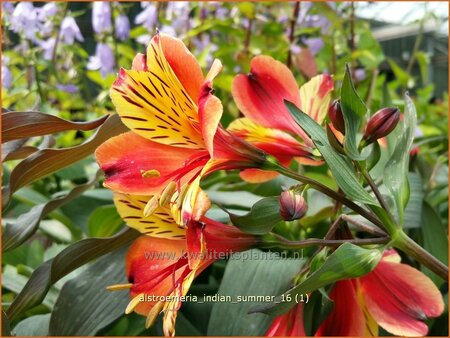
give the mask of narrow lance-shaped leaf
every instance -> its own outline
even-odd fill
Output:
[[[54,210],[77,197],[95,184],[100,173],[97,173],[90,181],[74,188],[66,195],[35,206],[29,211],[19,216],[15,222],[6,224],[6,225],[3,231],[2,240],[2,250],[3,252],[11,250],[18,247],[23,243],[37,231],[41,219]]]
[[[52,173],[58,170],[66,167],[80,160],[93,153],[97,147],[112,136],[125,132],[128,129],[122,124],[118,115],[112,115],[106,121],[97,131],[97,132],[81,145],[62,149],[44,149],[34,153],[16,166],[11,173],[9,185],[2,190],[2,197],[3,205],[7,204],[11,195],[17,190],[26,185]]]
[[[415,106],[407,93],[404,97],[405,105],[404,120],[402,124],[402,130],[393,153],[385,166],[383,182],[394,198],[400,225],[403,225],[404,217],[404,209],[409,199],[408,165],[409,163],[409,153],[414,137],[417,120]]]
[[[42,302],[50,287],[64,276],[90,261],[129,244],[141,234],[133,229],[127,228],[122,231],[113,237],[103,238],[87,238],[73,244],[66,248],[52,259],[47,261],[35,270],[33,272],[26,285],[20,293],[13,301],[6,314],[8,318],[12,319],[21,313],[38,305]]]
[[[113,292],[105,289],[107,286],[117,284],[126,283],[125,268],[125,250],[122,249],[104,256],[74,278],[64,284],[51,315],[49,329],[49,336],[93,336],[101,329],[105,327],[123,315],[125,309],[129,301],[129,291]],[[86,305],[95,304],[94,308]],[[66,319],[71,317],[71,321]]]
[[[247,214],[243,215],[236,215],[229,212],[230,219],[233,224],[245,232],[258,235],[264,234],[272,230],[272,229],[282,218],[279,211],[280,207],[279,201],[279,197],[267,197],[255,203]]]
[[[95,129],[104,123],[108,117],[108,114],[96,120],[85,122],[74,122],[63,119],[53,115],[33,111],[27,112],[14,111],[2,114],[2,122],[3,126],[2,131],[2,143],[22,138],[45,135],[68,130],[81,130],[85,131]]]
[[[285,101],[286,106],[295,120],[299,125],[310,137],[317,148],[324,158],[335,178],[339,186],[346,195],[352,199],[364,203],[374,205],[378,205],[372,196],[362,187],[357,178],[354,171],[348,162],[332,148],[327,138],[326,131],[318,124],[306,114],[300,110],[291,102]]]
[[[296,304],[297,295],[309,293],[330,284],[343,279],[356,278],[365,275],[375,268],[382,256],[380,250],[376,249],[367,249],[348,243],[344,243],[329,256],[322,265],[302,282],[298,285],[284,293],[284,295],[278,297],[275,303],[268,306],[264,306],[253,310],[252,312],[261,312],[273,315],[279,315],[287,311]],[[287,300],[282,302],[282,299]]]
[[[354,160],[364,160],[364,157],[359,153],[358,149],[357,138],[359,129],[367,111],[367,108],[355,89],[353,84],[349,67],[346,64],[346,70],[341,89],[341,95],[340,102],[345,124],[345,131],[344,148],[347,154]]]

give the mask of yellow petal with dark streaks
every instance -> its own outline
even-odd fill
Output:
[[[150,68],[149,71],[127,70],[121,69],[118,77],[111,90],[110,96],[124,124],[138,134],[146,138],[159,143],[181,147],[199,149],[205,148],[200,132],[193,126],[199,123],[189,117],[197,114],[197,107],[183,95],[184,91],[179,83],[169,84],[168,76],[163,78]]]
[[[137,230],[142,233],[152,237],[175,239],[185,239],[185,229],[177,224],[172,217],[169,210],[167,208],[161,207],[157,208],[151,215],[144,217],[144,209],[151,196],[139,196],[116,193],[114,196],[114,202],[119,214],[128,226]]]

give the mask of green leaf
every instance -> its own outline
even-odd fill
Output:
[[[423,203],[421,222],[421,228],[423,239],[423,246],[427,251],[446,265],[448,265],[448,235],[445,227],[439,215],[433,207],[425,201]],[[433,280],[437,285],[441,285],[444,281],[438,276],[425,267],[422,266],[423,272]]]
[[[2,200],[4,207],[8,202],[11,195],[17,190],[31,183],[58,170],[66,167],[86,157],[94,152],[97,147],[111,137],[128,130],[122,123],[118,115],[111,115],[102,125],[97,132],[82,144],[74,147],[59,149],[43,149],[34,153],[21,162],[12,170],[9,182],[9,186],[2,190]]]
[[[400,225],[403,225],[404,217],[404,209],[409,198],[408,166],[409,164],[409,153],[414,137],[417,120],[415,107],[409,96],[405,93],[405,106],[404,119],[401,128],[401,132],[394,150],[384,169],[384,175],[383,182],[393,196],[397,210]]]
[[[367,108],[355,89],[352,81],[349,67],[346,64],[346,70],[341,89],[341,95],[340,102],[344,119],[345,127],[345,131],[344,148],[347,154],[354,160],[364,160],[358,150],[357,137],[362,122],[367,112]]]
[[[48,336],[48,329],[50,317],[50,314],[45,314],[43,315],[37,315],[29,317],[23,320],[17,324],[13,330],[13,334],[17,336]]]
[[[300,269],[302,264],[302,260],[288,259],[282,259],[274,253],[265,253],[258,250],[251,250],[240,253],[240,257],[257,255],[258,259],[239,260],[237,255],[232,257],[227,266],[225,272],[218,294],[225,296],[231,296],[234,302],[214,302],[208,327],[208,335],[219,336],[263,336],[273,319],[263,314],[249,314],[248,311],[258,303],[256,302],[244,302],[242,297],[239,302],[237,296],[273,296],[278,294],[287,288],[296,274]]]
[[[422,210],[422,206],[424,198],[423,183],[421,178],[419,174],[410,172],[408,175],[408,178],[410,186],[410,197],[408,201],[407,205],[405,209],[405,215],[404,228],[418,228],[421,226]]]
[[[282,296],[277,297],[278,305],[272,305],[259,308],[254,311],[275,315],[279,315],[287,311],[296,304],[296,296],[309,293],[330,284],[340,280],[360,277],[372,271],[378,263],[382,256],[380,250],[376,249],[367,249],[348,243],[344,243],[329,256],[322,265],[298,285],[284,293]],[[290,299],[290,301],[280,301],[283,299]]]
[[[93,186],[97,181],[98,175],[97,175],[87,183],[78,186],[74,188],[66,195],[35,206],[28,212],[19,216],[17,220],[13,223],[10,223],[6,225],[3,231],[2,242],[2,248],[3,252],[8,251],[17,247],[26,241],[31,236],[35,233],[39,226],[39,221],[49,213],[82,194],[86,190]]]
[[[264,234],[272,230],[272,229],[282,218],[279,211],[280,207],[278,195],[273,197],[268,197],[261,200],[254,204],[250,211],[244,215],[236,215],[229,212],[230,219],[232,223],[243,231],[248,233],[257,235]]]
[[[90,216],[88,222],[88,227],[90,236],[95,237],[105,237],[110,236],[117,232],[123,224],[123,220],[117,212],[115,205],[105,205],[97,208],[94,211]]]
[[[372,196],[366,191],[362,187],[349,163],[331,147],[327,138],[326,131],[310,117],[297,108],[292,102],[285,101],[286,106],[297,123],[310,137],[317,148],[324,158],[335,178],[339,186],[346,195],[352,199],[367,204],[378,205]]]
[[[129,301],[129,291],[109,291],[105,289],[109,285],[126,283],[125,272],[125,250],[119,250],[101,258],[77,276],[64,284],[50,318],[49,336],[93,336],[101,329],[105,327],[124,314],[124,310]]]
[[[8,337],[11,336],[11,332],[10,327],[9,320],[6,315],[4,311],[2,309],[2,327],[1,336],[5,337],[8,336]]]
[[[85,122],[74,122],[63,119],[53,115],[33,111],[27,112],[14,111],[2,114],[2,143],[23,138],[46,135],[68,130],[81,130],[85,131],[95,129],[104,123],[108,117],[108,114],[96,120]]]
[[[104,238],[90,238],[79,241],[66,248],[52,259],[46,262],[34,271],[24,288],[14,300],[7,311],[7,317],[13,318],[22,312],[35,306],[40,304],[49,290],[50,286],[69,273],[92,260],[127,245],[139,236],[139,232],[128,228],[112,237]]]

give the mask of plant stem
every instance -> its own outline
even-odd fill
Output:
[[[274,164],[274,168],[270,168],[284,175],[299,181],[303,183],[311,185],[315,189],[325,194],[335,200],[337,200],[376,225],[383,229],[385,228],[384,224],[374,215],[365,209],[356,204],[352,201],[348,199],[344,196],[322,184],[312,179],[294,172],[289,169],[279,165]]]
[[[59,26],[55,40],[54,48],[53,48],[51,60],[53,66],[54,65],[56,64],[56,60],[57,50],[60,40],[61,33],[62,23],[67,13],[68,9],[68,3],[65,3],[64,6],[65,6],[62,15],[62,19]]]
[[[252,29],[253,19],[251,18],[248,19],[248,24],[246,30],[246,35],[244,45],[244,53],[248,53],[250,44]]]
[[[304,240],[296,241],[292,241],[288,240],[281,236],[277,234],[271,233],[279,242],[266,242],[263,244],[273,244],[279,247],[290,249],[300,249],[305,248],[311,246],[320,246],[337,247],[345,243],[349,243],[357,245],[382,244],[386,244],[390,241],[390,237],[385,237],[365,239],[345,239],[343,240],[325,239],[309,238]]]
[[[448,267],[436,258],[414,241],[402,231],[400,231],[397,237],[393,239],[392,244],[399,249],[409,256],[413,258],[418,262],[445,280],[449,279],[448,278]]]
[[[294,40],[295,34],[295,25],[298,19],[300,8],[300,1],[296,1],[294,7],[293,15],[290,22],[289,43],[289,48],[286,63],[287,67],[290,68],[291,64],[291,50],[290,48]]]

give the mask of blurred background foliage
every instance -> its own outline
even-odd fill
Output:
[[[390,104],[403,107],[403,92],[409,91],[416,105],[419,120],[410,169],[415,189],[411,198],[417,206],[410,218],[409,233],[440,259],[447,261],[448,187],[448,46],[448,7],[446,3],[404,3],[401,9],[395,3],[285,2],[251,2],[231,3],[209,2],[133,2],[95,3],[69,2],[48,3],[2,2],[2,106],[4,110],[4,129],[8,110],[41,112],[80,124],[61,127],[58,133],[31,132],[32,126],[23,125],[24,133],[6,140],[3,132],[2,158],[3,212],[2,304],[5,311],[33,274],[50,278],[47,282],[28,286],[35,294],[44,290],[43,301],[16,308],[5,323],[18,335],[162,335],[159,324],[145,331],[143,317],[122,314],[129,295],[124,292],[110,294],[103,287],[123,280],[123,251],[118,251],[99,259],[89,267],[75,268],[129,242],[133,235],[124,235],[124,225],[114,208],[111,192],[102,188],[92,153],[101,142],[123,130],[112,118],[82,127],[82,122],[97,120],[106,114],[114,114],[114,108],[109,98],[109,90],[120,67],[129,68],[136,53],[142,52],[156,30],[181,38],[198,59],[205,72],[215,57],[222,61],[224,68],[213,84],[225,108],[222,123],[226,126],[240,114],[230,94],[232,78],[237,74],[248,72],[251,57],[266,53],[290,66],[300,85],[316,74],[326,72],[334,75],[335,88],[339,89],[346,63],[350,64],[357,90],[372,112]],[[246,211],[263,196],[273,196],[292,183],[288,178],[280,178],[262,185],[252,185],[240,181],[236,172],[214,174],[203,183],[213,200],[233,210]],[[307,216],[299,228],[286,223],[276,229],[293,239],[308,235],[322,236],[331,201],[316,193]],[[177,329],[179,335],[217,334],[217,326],[207,325],[211,314],[217,317],[212,304],[188,304],[183,305]],[[226,264],[221,260],[207,270],[195,283],[191,293],[212,294],[217,292]],[[107,248],[79,261],[70,256],[73,244],[91,237],[104,238],[116,235],[115,239],[98,246]],[[300,169],[333,188],[334,183],[323,167]],[[447,334],[444,315],[431,326],[431,335]],[[54,167],[30,168],[44,159],[57,162]],[[54,257],[53,271],[37,268]],[[219,209],[213,209],[210,214],[217,219],[226,219]],[[57,122],[36,117],[40,127]],[[48,149],[77,149],[74,151],[53,153]],[[263,334],[260,327],[242,334]]]

